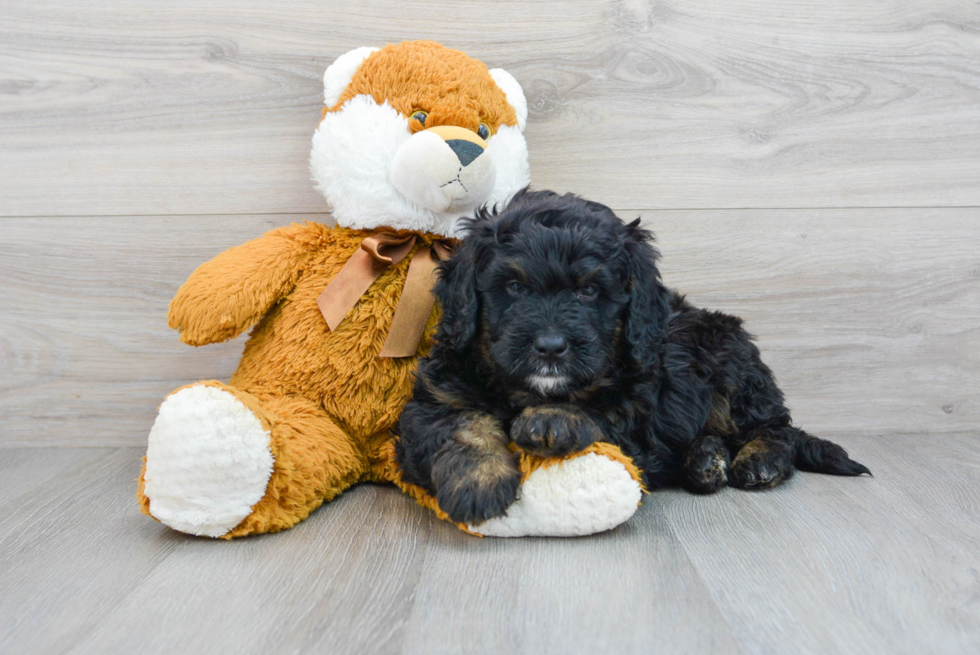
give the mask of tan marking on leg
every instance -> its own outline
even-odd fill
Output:
[[[757,438],[748,442],[740,449],[733,463],[734,464],[755,454],[767,454],[769,450],[768,446],[763,438]]]
[[[466,423],[456,431],[454,435],[457,442],[467,445],[482,451],[486,450],[500,452],[506,452],[507,436],[499,420],[489,415],[480,413],[473,413],[468,416]]]
[[[427,378],[421,376],[422,383],[427,391],[441,404],[457,409],[465,409],[467,406],[465,399],[455,395],[448,391],[437,387]]]
[[[496,485],[502,480],[513,475],[517,467],[514,457],[499,453],[486,453],[476,464],[472,470],[467,473],[466,477],[476,481],[479,485],[486,487]]]
[[[516,465],[514,456],[507,446],[509,440],[499,420],[487,414],[472,413],[464,425],[455,432],[454,438],[460,444],[469,448],[473,457],[473,467],[464,473],[464,477],[475,480],[482,485],[494,484],[502,478],[513,474]]]
[[[542,406],[526,407],[522,412],[522,416],[529,417],[533,415],[538,415],[548,417],[552,416],[565,415],[571,417],[575,417],[575,413],[570,411],[563,406],[557,406],[549,405],[547,406]]]
[[[713,398],[713,402],[708,419],[703,429],[703,432],[723,437],[732,435],[738,432],[737,427],[731,417],[729,399],[717,393]]]

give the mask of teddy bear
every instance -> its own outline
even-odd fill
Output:
[[[444,518],[434,498],[402,481],[394,457],[394,426],[412,390],[415,365],[429,350],[440,313],[431,291],[439,262],[450,256],[461,219],[483,205],[500,205],[529,183],[527,148],[523,134],[528,110],[522,89],[511,74],[428,40],[360,48],[338,57],[324,72],[324,110],[313,138],[310,165],[315,184],[328,203],[333,223],[292,224],[222,253],[195,270],[170,302],[168,323],[188,345],[199,346],[228,340],[253,327],[239,364],[230,381],[204,380],[177,389],[163,401],[150,431],[137,494],[141,511],[171,528],[188,534],[226,539],[287,529],[306,518],[312,511],[358,482],[393,483]],[[503,516],[478,525],[458,525],[472,534],[506,536],[587,534],[615,527],[635,512],[641,492],[639,471],[614,445],[600,444],[559,462],[521,456],[523,479],[520,497]]]

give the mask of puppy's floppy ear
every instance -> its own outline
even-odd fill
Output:
[[[435,290],[442,309],[442,317],[436,340],[450,349],[459,352],[466,350],[476,334],[480,311],[479,295],[477,287],[477,276],[483,266],[493,240],[492,230],[485,219],[478,218],[462,222],[465,237],[450,259],[442,263],[439,268],[439,279]]]
[[[652,373],[659,364],[661,347],[666,335],[666,328],[670,310],[667,290],[662,284],[656,264],[660,254],[650,243],[653,238],[650,232],[640,227],[639,218],[626,226],[627,231],[624,247],[628,262],[628,280],[629,300],[623,327],[623,334],[626,344],[627,355],[637,370],[643,373]]]

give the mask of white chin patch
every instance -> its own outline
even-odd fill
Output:
[[[491,153],[484,151],[465,165],[444,139],[431,132],[422,131],[415,134],[402,144],[396,153],[389,172],[389,178],[394,188],[407,198],[439,214],[470,212],[485,203],[494,187],[496,176]],[[472,144],[474,151],[482,151],[481,147]]]
[[[568,384],[568,377],[560,375],[532,375],[527,377],[527,383],[536,391],[542,395],[546,396],[556,394],[562,390]]]
[[[414,168],[426,168],[435,185],[425,185],[410,173],[404,175],[404,193],[393,184],[393,171],[399,151],[412,137],[408,120],[387,103],[377,104],[370,95],[358,95],[346,102],[339,111],[328,112],[313,136],[310,164],[316,187],[326,198],[338,225],[355,229],[386,227],[432,233],[450,237],[458,236],[457,222],[461,217],[470,216],[479,205],[501,206],[529,182],[526,141],[517,126],[502,126],[488,140],[487,150],[468,166],[473,171],[457,173],[460,161],[454,157],[444,159],[445,151],[428,146],[435,151],[433,160],[414,157]],[[489,170],[474,168],[481,161]]]

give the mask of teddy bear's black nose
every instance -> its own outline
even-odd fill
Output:
[[[445,141],[456,155],[463,166],[467,166],[484,152],[483,148],[477,144],[463,139],[452,139]]]

